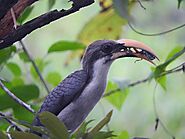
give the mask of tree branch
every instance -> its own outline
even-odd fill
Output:
[[[36,18],[29,21],[23,25],[19,27],[15,30],[14,30],[0,40],[0,49],[2,49],[8,47],[14,43],[15,42],[20,40],[33,31],[46,25],[56,20],[71,14],[76,12],[80,10],[82,8],[92,4],[93,2],[94,4],[94,0],[87,0],[79,1],[81,2],[74,0],[72,6],[70,9],[66,10],[63,9],[59,11],[58,10],[54,10],[50,12],[44,14]]]
[[[23,49],[28,58],[32,64],[41,81],[43,84],[48,94],[50,93],[49,89],[45,81],[44,82],[44,78],[43,78],[39,69],[31,56],[27,50],[25,45],[21,39],[19,42]],[[15,13],[12,7],[11,9],[11,13],[14,25],[14,28],[17,29],[17,25],[16,20]]]
[[[2,38],[9,34],[10,32],[14,30],[13,25],[11,14],[10,9],[0,21],[0,38]],[[17,19],[20,15],[25,9],[26,8],[31,5],[35,2],[39,0],[18,0],[18,2],[12,7],[10,8],[13,8],[15,12],[15,16]],[[6,3],[9,1],[13,1],[11,0],[0,0],[0,2],[2,1],[6,1]]]
[[[12,7],[19,1],[17,0],[0,0],[0,20],[3,18],[10,9]]]
[[[0,86],[4,91],[6,93],[15,101],[19,104],[25,108],[29,111],[33,113],[35,113],[33,109],[32,109],[30,105],[27,104],[18,98],[7,88],[6,87],[2,82],[0,79]]]
[[[155,78],[157,79],[163,76],[178,72],[182,72],[181,71],[185,72],[185,62],[176,67],[172,69],[166,71],[162,73],[157,77]],[[151,76],[148,76],[148,77],[141,80],[139,80],[135,82],[131,83],[127,85],[127,88],[132,87],[138,85],[142,83],[144,83],[151,80],[151,79],[155,77]],[[110,91],[103,95],[105,96],[102,97],[106,97],[111,95],[119,91],[121,91],[121,89],[120,88],[116,88],[116,89]]]
[[[0,118],[1,118],[5,119],[8,123],[14,127],[19,131],[21,131],[21,130],[14,122],[7,118],[7,116],[1,112],[0,113]]]
[[[50,91],[41,73],[35,62],[27,50],[23,42],[20,40],[19,42],[21,45],[25,53],[32,64],[36,72],[39,77],[41,82],[43,83],[44,87],[48,94],[50,93]]]

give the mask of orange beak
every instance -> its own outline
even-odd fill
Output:
[[[156,59],[159,60],[155,53],[154,52],[150,47],[143,43],[135,40],[127,39],[121,39],[116,41],[119,45],[119,46],[121,45],[120,49],[112,55],[111,59],[115,59],[123,57],[135,57],[139,58],[144,59],[155,65],[156,64],[152,61]]]

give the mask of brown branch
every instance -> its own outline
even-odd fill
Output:
[[[2,38],[7,35],[11,33],[14,29],[13,25],[14,25],[12,21],[12,18],[10,8],[9,10],[4,17],[4,19],[3,17],[0,21],[0,38]],[[18,0],[18,2],[11,8],[13,8],[15,12],[15,18],[16,16],[16,20],[20,15],[25,9],[25,8],[29,6],[35,2],[39,0]],[[4,1],[8,1],[10,0],[6,0]]]
[[[17,0],[0,0],[0,20],[3,18],[10,9],[12,7],[19,1]]]
[[[164,72],[159,75],[157,76],[159,77],[154,77],[157,79],[163,76],[178,72],[182,72],[180,71],[184,72],[185,66],[185,62],[176,67],[172,69],[168,70]],[[127,85],[127,88],[135,86],[140,84],[143,83],[147,82],[154,78],[153,76],[148,76],[148,77],[138,81],[131,83]],[[116,88],[116,89],[110,91],[103,95],[105,96],[102,97],[106,97],[111,95],[119,91],[121,91],[121,89],[120,88]]]
[[[0,40],[0,49],[2,49],[8,47],[14,43],[15,42],[20,40],[33,31],[46,25],[56,20],[71,14],[76,12],[80,10],[82,8],[90,5],[95,2],[93,1],[95,0],[86,0],[80,1],[80,2],[75,0],[74,2],[73,0],[73,4],[71,8],[67,10],[61,9],[63,10],[57,11],[59,10],[54,10],[50,12],[44,14],[36,18],[29,21],[23,25],[19,27],[15,30],[14,30]]]

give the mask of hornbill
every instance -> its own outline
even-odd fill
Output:
[[[75,131],[81,124],[103,95],[107,82],[107,75],[110,67],[113,62],[114,61],[119,58],[130,57],[135,57],[139,58],[144,59],[154,64],[153,60],[157,58],[153,51],[146,45],[144,43],[133,40],[126,39],[116,40],[99,40],[94,42],[88,46],[84,54],[82,61],[82,69],[76,71],[68,76],[55,88],[51,92],[46,98],[43,103],[38,113],[40,113],[44,111],[48,111],[54,114],[64,123],[67,128],[71,133]],[[32,124],[38,126],[42,126],[37,116]]]

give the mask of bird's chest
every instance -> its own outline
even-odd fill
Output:
[[[100,76],[98,77],[96,77],[90,82],[89,83],[85,88],[82,93],[80,97],[78,98],[81,99],[85,102],[81,104],[88,105],[95,105],[99,100],[102,96],[106,87],[106,82],[107,84],[106,76],[105,78]]]

